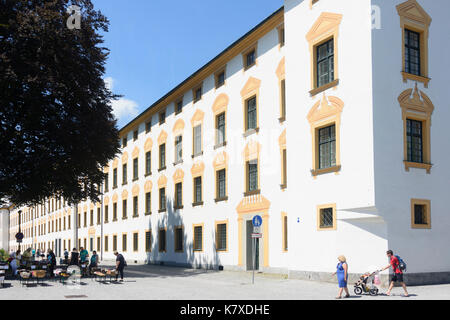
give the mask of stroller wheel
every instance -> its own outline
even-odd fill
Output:
[[[354,289],[354,293],[357,295],[361,295],[363,291],[361,287],[355,287]]]
[[[371,289],[369,293],[371,294],[369,295],[376,296],[377,296],[379,291],[378,289]]]

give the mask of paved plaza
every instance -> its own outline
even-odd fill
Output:
[[[58,282],[48,281],[43,285],[30,284],[29,286],[22,286],[19,281],[6,281],[8,287],[0,289],[0,300],[11,299],[27,300],[32,299],[65,300],[81,300],[86,299],[113,300],[144,299],[157,300],[161,299],[176,300],[267,300],[271,299],[280,300],[303,300],[334,299],[337,292],[337,285],[330,283],[322,283],[289,279],[276,275],[267,275],[257,274],[255,278],[255,285],[251,284],[252,274],[243,272],[200,270],[159,266],[137,265],[131,265],[126,269],[124,282],[102,284],[89,279],[82,279],[81,285],[62,284]],[[405,298],[401,296],[402,288],[394,288],[394,296],[389,297],[382,294],[376,297],[366,296],[352,296],[351,300],[362,300],[429,299],[450,299],[450,285],[437,285],[433,286],[409,287],[411,297]],[[379,291],[384,293],[385,289]]]

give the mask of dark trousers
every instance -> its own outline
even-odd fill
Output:
[[[119,276],[120,273],[121,280],[123,280],[124,274],[124,267],[119,267],[117,270],[118,274],[117,272],[116,278],[116,282]]]

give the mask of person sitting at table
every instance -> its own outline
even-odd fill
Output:
[[[71,251],[71,256],[69,265],[77,265],[78,267],[79,263],[79,254],[76,248],[73,248],[72,253]]]

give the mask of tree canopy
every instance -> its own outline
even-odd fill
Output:
[[[119,140],[116,120],[112,114],[111,101],[118,98],[107,88],[103,79],[109,50],[103,46],[102,32],[108,32],[109,21],[100,11],[95,10],[90,0],[0,0],[0,200],[9,201],[17,205],[41,203],[46,197],[61,196],[71,204],[89,198],[96,201],[100,194],[99,186],[104,180],[103,168],[119,151]],[[80,29],[68,28],[67,21],[72,14],[67,10],[71,4],[81,8]]]

